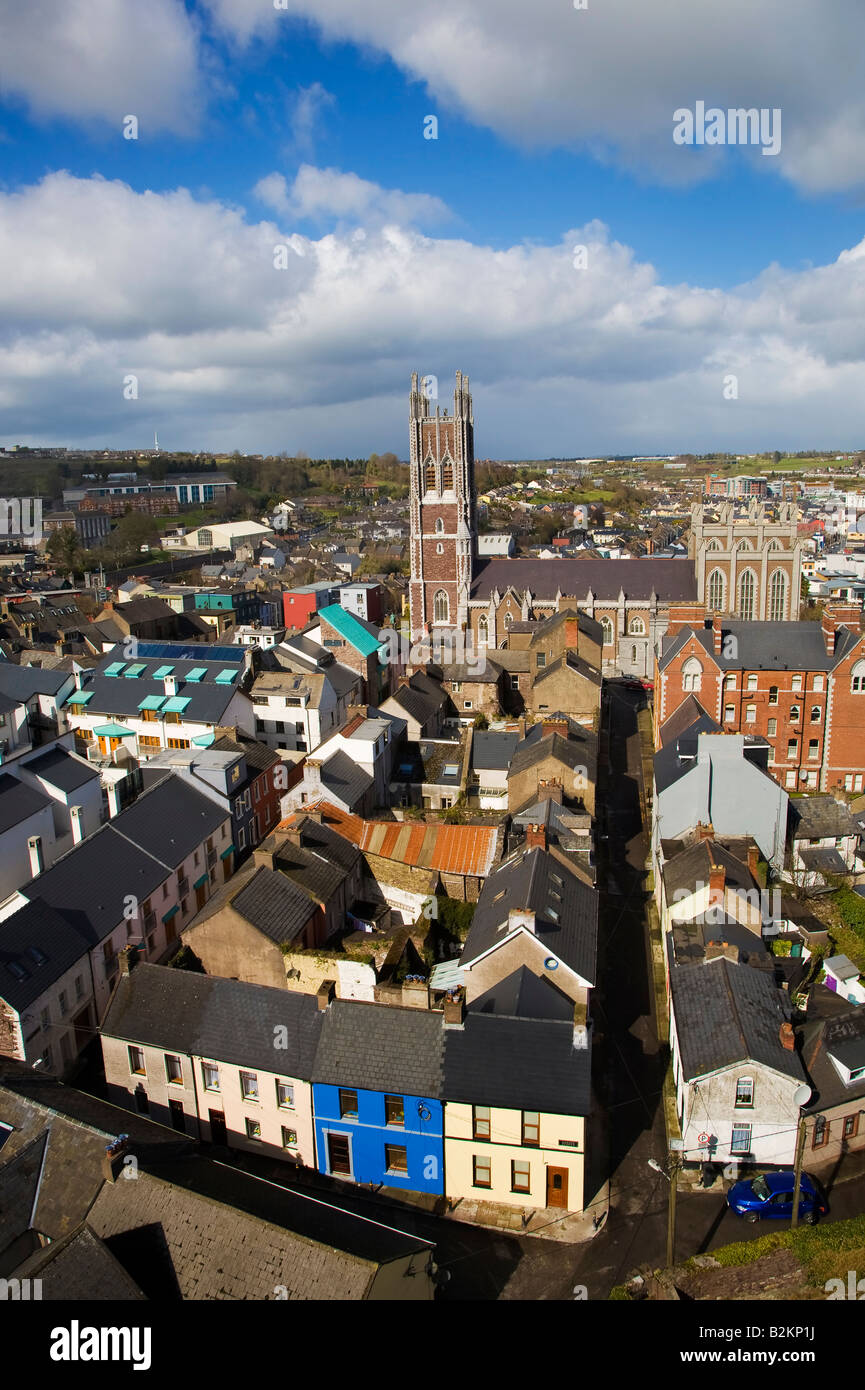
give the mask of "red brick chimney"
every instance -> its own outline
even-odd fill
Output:
[[[700,842],[714,840],[714,826],[710,823],[704,824],[698,821],[697,828],[698,837]]]
[[[667,633],[670,637],[675,635],[684,627],[702,628],[705,624],[706,614],[705,607],[697,603],[684,603],[682,604],[670,604]]]
[[[559,720],[553,719],[544,719],[542,723],[542,732],[544,737],[553,733],[557,733],[566,739],[568,736],[568,727],[567,720],[563,719]]]
[[[827,655],[833,656],[835,647],[836,621],[835,616],[827,606],[823,613],[821,626],[826,648]]]
[[[779,1038],[781,1045],[785,1050],[795,1051],[795,1037],[793,1028],[790,1022],[786,1021],[781,1024],[779,1032]]]
[[[715,613],[712,620],[713,646],[714,653],[717,657],[721,655],[723,643],[723,637],[721,625],[721,614]]]
[[[526,833],[526,849],[540,848],[545,850],[547,847],[547,838],[546,827],[542,825],[528,825]]]
[[[724,867],[713,862],[710,867],[709,882],[709,894],[708,903],[710,907],[714,905],[723,905],[724,899],[726,872]]]
[[[567,649],[576,650],[578,646],[578,620],[576,616],[568,616],[565,621],[565,646]]]
[[[749,844],[747,852],[747,858],[748,868],[752,876],[756,879],[759,861],[759,847],[755,844]]]

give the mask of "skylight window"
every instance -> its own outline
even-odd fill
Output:
[[[174,664],[166,664],[168,665],[163,665],[153,672],[153,679],[162,679],[174,672]]]
[[[549,906],[548,911],[549,917],[555,922],[559,922],[559,913],[553,908]]]
[[[443,775],[452,777],[454,776],[458,776],[459,772],[459,764],[449,763],[444,765],[443,771]]]
[[[29,973],[16,961],[9,961],[6,966],[16,979],[23,981],[29,979]]]
[[[37,966],[47,963],[47,958],[43,952],[38,948],[34,946],[31,946],[27,948],[27,953]]]

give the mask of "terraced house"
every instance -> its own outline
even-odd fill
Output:
[[[126,658],[115,649],[90,674],[75,673],[75,688],[65,701],[64,712],[75,733],[76,750],[88,756],[114,761],[119,748],[144,762],[160,750],[210,746],[219,728],[233,727],[250,736],[254,735],[254,716],[248,690],[252,677],[252,653],[237,647],[139,642],[131,648],[135,655]]]

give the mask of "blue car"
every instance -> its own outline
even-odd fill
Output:
[[[792,1217],[795,1176],[792,1170],[784,1170],[737,1182],[728,1191],[726,1200],[732,1211],[751,1223],[763,1219],[785,1219],[789,1221]],[[802,1174],[800,1182],[799,1216],[805,1223],[812,1224],[828,1209],[813,1180],[806,1174]]]

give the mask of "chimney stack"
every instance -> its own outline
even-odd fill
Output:
[[[714,828],[711,822],[705,824],[699,821],[697,825],[697,830],[699,841],[701,842],[714,840]]]
[[[579,638],[578,633],[578,618],[575,616],[568,616],[565,621],[565,648],[576,651],[578,647]]]
[[[83,819],[82,807],[78,805],[70,807],[70,818],[72,831],[73,843],[77,845],[85,838]]]
[[[118,952],[119,971],[121,976],[129,976],[132,970],[137,963],[138,957],[138,947],[134,945],[127,945]]]
[[[547,834],[545,826],[535,824],[527,826],[526,835],[526,848],[530,850],[536,848],[547,849]]]
[[[124,1160],[128,1150],[129,1142],[129,1135],[122,1134],[110,1144],[106,1145],[102,1159],[102,1175],[105,1181],[113,1184],[124,1167]]]
[[[524,926],[534,934],[536,929],[535,914],[533,910],[526,908],[513,908],[509,910],[507,927],[509,931],[513,931],[519,927]]]
[[[831,656],[834,654],[836,635],[836,621],[835,616],[827,607],[823,613],[821,627],[826,649],[827,655]]]
[[[465,993],[463,987],[459,987],[446,993],[443,1007],[444,1013],[444,1026],[449,1027],[460,1027],[464,1026],[465,1006]]]
[[[317,1006],[319,1011],[325,1011],[334,998],[336,990],[336,983],[332,980],[324,980],[320,985],[316,993]]]
[[[44,869],[44,861],[41,836],[35,835],[29,837],[27,842],[30,862],[31,873],[35,877],[42,873]]]
[[[791,1051],[795,1051],[795,1037],[792,1025],[788,1020],[781,1024],[779,1032],[779,1039],[782,1047],[786,1050]]]
[[[722,652],[723,642],[723,635],[721,625],[721,614],[715,613],[712,620],[713,648],[715,656],[720,656]]]
[[[708,906],[723,905],[724,899],[726,872],[724,866],[713,863],[710,865]]]
[[[756,880],[759,861],[759,847],[755,844],[749,844],[747,852],[747,860],[749,872]]]

